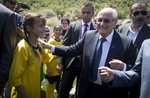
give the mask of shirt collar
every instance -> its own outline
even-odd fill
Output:
[[[111,43],[114,33],[114,28],[111,33],[105,38],[109,43]],[[102,38],[102,37],[99,33],[99,39]]]
[[[131,27],[132,24],[130,24],[129,29],[130,32],[139,32],[143,26],[141,26],[135,31],[132,30]]]
[[[83,20],[82,21],[82,26],[84,26],[84,24],[85,24]],[[88,24],[87,22],[88,26],[90,26],[91,22],[91,20]]]

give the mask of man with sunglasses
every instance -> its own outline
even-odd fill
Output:
[[[81,17],[82,19],[72,23],[71,24],[65,34],[63,40],[63,45],[68,46],[69,46],[75,43],[85,35],[86,31],[90,30],[94,30],[94,26],[92,22],[91,21],[94,14],[94,8],[92,4],[93,3],[87,2],[83,4],[81,10]],[[77,80],[76,85],[78,85],[78,83],[82,67],[82,54],[80,57],[79,55],[75,57],[65,57],[62,59],[60,61],[57,68],[59,69],[57,70],[61,70],[63,69],[62,79],[60,87],[60,95],[59,93],[60,98],[69,98],[69,93],[73,85],[73,83],[76,77],[77,77]],[[86,27],[85,25],[86,23]]]
[[[136,2],[138,3],[133,3],[130,8],[130,12],[129,15],[132,21],[131,23],[126,24],[119,27],[118,31],[124,35],[127,36],[133,40],[134,46],[136,49],[136,57],[138,53],[142,43],[144,40],[150,38],[150,28],[147,24],[146,22],[147,14],[147,7],[145,3],[143,2]],[[129,98],[139,98],[140,90],[140,86],[136,86],[130,89],[129,97],[130,96]]]
[[[98,72],[98,68],[104,66],[106,66],[116,70],[127,70],[131,68],[134,64],[135,60],[135,50],[131,39],[116,32],[115,28],[118,18],[118,14],[116,10],[112,8],[104,8],[98,13],[96,21],[97,26],[97,30],[95,30],[87,31],[85,36],[82,38],[76,43],[70,46],[63,46],[59,47],[55,46],[52,46],[43,42],[43,46],[52,50],[50,51],[52,52],[56,55],[68,57],[76,56],[82,54],[83,54],[83,64],[80,77],[78,86],[77,87],[77,98],[127,98],[127,93],[125,88],[111,88],[110,85],[112,84],[102,82],[101,78]],[[70,81],[66,81],[67,83]]]

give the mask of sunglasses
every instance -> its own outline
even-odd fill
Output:
[[[137,16],[141,14],[142,15],[144,16],[147,15],[147,11],[135,11],[134,13],[133,11],[133,16]]]
[[[104,19],[100,18],[96,20],[98,21],[96,22],[102,22],[103,21],[105,23],[109,23],[116,20],[117,19],[113,19],[111,20],[106,18]]]

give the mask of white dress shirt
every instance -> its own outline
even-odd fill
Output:
[[[129,29],[127,36],[132,39],[133,43],[134,43],[142,27],[143,26],[139,27],[136,31],[133,31],[132,29],[130,24]]]
[[[81,39],[83,37],[84,29],[85,29],[85,25],[83,24],[85,24],[82,19],[82,31],[80,37],[81,35]],[[88,32],[90,29],[91,22],[87,23],[86,24],[88,25],[87,30]]]

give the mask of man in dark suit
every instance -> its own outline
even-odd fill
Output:
[[[132,21],[132,23],[127,24],[123,25],[120,27],[119,27],[118,31],[124,35],[127,36],[133,40],[134,46],[136,49],[136,55],[138,55],[139,50],[143,41],[146,39],[150,38],[150,28],[147,24],[146,22],[147,14],[147,8],[146,4],[142,2],[137,2],[139,3],[133,3],[130,8],[130,12],[129,15]],[[138,86],[134,86],[136,87],[132,87],[130,90],[129,96],[131,96],[128,98],[139,98],[140,92],[140,87]]]
[[[84,36],[84,33],[86,33],[86,31],[90,30],[94,30],[94,27],[92,22],[91,21],[92,18],[94,14],[94,8],[92,4],[93,3],[87,2],[85,3],[84,3],[81,10],[81,14],[82,20],[77,21],[73,23],[72,22],[66,33],[63,40],[63,45],[68,46],[69,46],[76,43],[76,42]],[[77,84],[78,86],[78,82],[82,66],[82,59],[81,61],[82,57],[81,56],[78,56],[74,57],[69,57],[71,58],[65,57],[63,58],[62,62],[58,62],[60,63],[62,63],[57,65],[62,66],[63,66],[63,72],[62,79],[60,87],[60,95],[59,93],[60,98],[69,98],[69,93],[73,85],[73,83],[76,77],[77,77]],[[89,26],[85,27],[85,25],[86,24]],[[61,65],[62,64],[64,65]]]
[[[149,67],[150,61],[149,63],[150,57],[150,39],[146,39],[148,40],[145,40],[141,46],[140,50],[138,54],[137,59],[135,63],[135,65],[131,70],[127,71],[121,71],[113,70],[107,67],[101,67],[99,70],[100,73],[103,81],[107,83],[111,82],[111,86],[116,87],[125,87],[129,86],[129,87],[139,84],[140,80],[141,82],[141,84],[140,97],[137,98],[150,98],[150,92],[149,94],[150,86],[150,77],[149,79],[150,73],[150,65]]]
[[[83,65],[78,86],[77,91],[78,98],[127,98],[127,92],[124,92],[125,88],[110,88],[110,84],[102,82],[101,78],[98,72],[98,67],[107,66],[113,69],[118,70],[127,70],[131,68],[135,61],[135,50],[133,46],[132,40],[125,36],[123,36],[116,32],[114,29],[118,19],[118,15],[116,10],[112,8],[104,8],[98,13],[97,18],[97,30],[89,31],[88,31],[84,37],[75,44],[70,46],[67,46],[57,47],[49,45],[43,42],[43,46],[50,49],[54,54],[62,56],[68,56],[73,57],[71,56],[76,56],[83,53]],[[96,56],[99,52],[96,50],[100,50],[97,48],[102,46],[103,46],[103,47],[101,51],[103,52],[96,57]],[[102,57],[98,59],[99,63],[95,66],[95,60],[96,58],[101,56]],[[105,37],[105,40],[101,46],[102,40],[100,39],[104,39]],[[98,66],[94,72],[93,69],[95,67]],[[95,71],[96,71],[96,74],[93,74]],[[96,78],[94,77],[96,75]],[[95,78],[94,80],[93,77]]]
[[[7,82],[8,78],[9,70],[12,60],[12,56],[14,48],[15,48],[16,42],[17,33],[16,32],[16,17],[14,13],[2,5],[0,3],[0,47],[1,45],[0,52],[0,93],[2,93],[4,87],[6,82]]]

